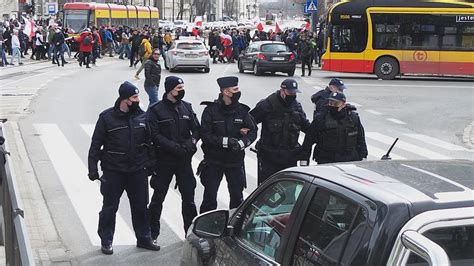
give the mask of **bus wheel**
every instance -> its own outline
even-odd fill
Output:
[[[378,78],[385,80],[390,80],[395,78],[395,76],[399,74],[399,66],[398,61],[391,57],[382,57],[377,60],[375,64],[375,74],[376,74]]]

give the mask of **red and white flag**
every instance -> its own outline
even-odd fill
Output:
[[[311,24],[308,20],[305,26],[305,29],[309,31],[311,30]]]
[[[203,23],[203,19],[202,16],[196,16],[195,19],[195,26],[198,27],[202,27]]]
[[[275,32],[276,33],[280,33],[281,31],[280,27],[278,23],[279,22],[276,22],[275,27],[274,33]]]
[[[262,32],[264,28],[263,29],[263,25],[262,22],[259,22],[257,26],[257,30],[260,32]]]

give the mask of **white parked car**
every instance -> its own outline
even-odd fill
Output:
[[[172,72],[176,71],[178,69],[201,69],[207,74],[210,70],[210,60],[208,50],[204,44],[201,40],[195,40],[194,37],[189,38],[180,37],[180,40],[175,40],[172,44],[169,50],[165,52],[165,68]]]

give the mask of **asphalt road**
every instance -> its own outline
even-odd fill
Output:
[[[70,64],[61,69],[44,64],[17,69],[17,75],[0,75],[3,87],[15,84],[20,89],[31,88],[32,105],[22,110],[28,114],[19,123],[19,128],[48,209],[42,211],[51,213],[54,228],[67,252],[63,262],[92,265],[174,265],[179,264],[180,249],[183,238],[179,191],[170,189],[164,207],[162,233],[158,240],[162,248],[158,253],[136,249],[127,197],[123,195],[117,222],[114,256],[105,256],[100,253],[100,241],[96,233],[101,200],[98,183],[92,183],[87,178],[87,154],[94,125],[100,112],[112,106],[117,97],[118,86],[127,79],[142,88],[140,96],[143,109],[148,106],[148,98],[143,89],[143,72],[141,81],[133,80],[134,70],[128,67],[128,62],[112,58],[100,60],[98,66],[91,69],[79,68],[78,64]],[[382,81],[371,75],[356,75],[313,71],[313,76],[301,78],[299,68],[295,76],[302,92],[298,96],[309,119],[312,119],[313,107],[309,96],[324,87],[332,77],[343,78],[348,88],[346,94],[348,101],[356,105],[366,132],[370,160],[379,159],[397,136],[401,139],[391,154],[394,159],[442,159],[457,158],[474,159],[472,149],[462,144],[463,129],[474,120],[474,80],[452,78],[406,77],[391,81]],[[281,74],[256,77],[250,73],[239,74],[235,64],[211,65],[211,72],[207,74],[199,72],[170,73],[163,69],[162,84],[166,75],[178,75],[184,79],[186,91],[185,100],[191,102],[200,119],[203,108],[199,102],[216,99],[219,91],[216,81],[219,76],[234,75],[239,77],[242,94],[241,101],[253,108],[258,101],[278,89],[280,84],[288,76]],[[249,195],[256,186],[256,156],[247,151],[246,166],[248,187],[245,192]],[[228,208],[228,198],[226,185],[222,184],[219,194],[219,208]],[[200,206],[203,189],[199,181],[196,190],[196,205]],[[192,165],[196,167],[202,157],[202,152],[198,152]],[[163,94],[164,88],[160,88],[159,97]]]

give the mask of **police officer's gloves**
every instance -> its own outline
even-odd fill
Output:
[[[182,144],[181,145],[188,155],[192,155],[196,153],[197,152],[197,148],[195,144],[195,141],[191,138],[187,140]]]
[[[242,140],[239,140],[235,138],[229,138],[228,141],[228,148],[232,150],[234,152],[238,152],[246,148]]]
[[[176,155],[180,157],[182,157],[186,155],[186,151],[183,147],[183,145],[176,143],[173,148],[173,151],[172,152]]]
[[[98,172],[91,172],[93,173],[89,173],[88,176],[91,181],[99,180],[100,177]]]

